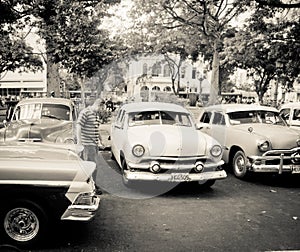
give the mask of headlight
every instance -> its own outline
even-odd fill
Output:
[[[262,152],[266,152],[266,151],[270,150],[270,143],[267,141],[261,141],[259,142],[258,143],[258,149]]]
[[[214,145],[210,150],[210,154],[214,157],[218,157],[222,154],[222,150],[221,146],[217,145]]]
[[[300,139],[296,139],[298,140],[296,141],[298,148],[300,145]]]
[[[75,144],[75,141],[74,140],[69,138],[70,139],[67,139],[63,142],[66,144]]]
[[[132,150],[133,155],[137,157],[140,157],[144,155],[145,151],[144,147],[141,145],[135,145]]]

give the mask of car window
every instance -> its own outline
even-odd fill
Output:
[[[300,121],[300,109],[294,109],[293,114],[293,120],[295,120]]]
[[[200,122],[205,123],[209,123],[211,118],[212,113],[210,112],[204,112],[200,120]]]
[[[119,111],[116,118],[115,125],[118,127],[123,127],[124,121],[125,111],[126,110],[123,109],[119,110]]]
[[[132,126],[147,125],[161,125],[159,124],[168,125],[175,125],[191,127],[192,124],[191,121],[189,114],[171,111],[142,111],[140,112],[130,113],[129,115],[129,119],[128,124],[131,128]]]
[[[68,106],[60,104],[44,104],[42,105],[41,118],[52,118],[62,120],[70,120],[70,109]]]
[[[213,119],[212,124],[221,125],[225,125],[225,120],[224,115],[220,112],[215,112],[214,115]]]
[[[17,106],[14,117],[14,120],[37,119],[46,118],[49,118],[61,120],[70,120],[70,107],[62,104],[44,104],[36,103],[34,104],[27,104],[19,106]]]
[[[290,110],[288,107],[287,109],[283,109],[280,111],[280,115],[283,119],[288,121],[290,117]]]
[[[228,115],[232,124],[233,124],[233,121],[238,121],[240,124],[255,123],[271,124],[286,125],[286,124],[283,119],[279,116],[279,113],[271,111],[265,111],[261,110],[263,111],[240,111],[236,112],[228,113]]]

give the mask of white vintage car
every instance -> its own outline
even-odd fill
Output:
[[[123,180],[125,184],[137,181],[191,182],[196,181],[206,186],[212,186],[216,180],[226,178],[227,174],[221,167],[224,162],[221,159],[222,153],[222,149],[219,143],[208,135],[197,131],[194,123],[189,112],[181,106],[167,103],[151,102],[125,104],[119,109],[111,130],[111,146],[112,154],[121,168],[123,176]]]
[[[300,136],[298,132],[288,127],[286,123],[279,115],[279,111],[275,108],[257,105],[237,104],[220,104],[203,108],[197,121],[197,128],[218,140],[222,145],[224,149],[223,156],[225,163],[231,166],[236,177],[243,178],[249,171],[258,172],[272,172],[280,174],[284,172],[291,173],[300,173]]]
[[[0,217],[0,242],[12,244],[18,247],[30,247],[44,240],[49,238],[50,231],[50,226],[56,228],[53,224],[59,221],[89,221],[94,217],[99,206],[100,198],[97,192],[92,176],[95,167],[95,163],[81,160],[77,154],[71,150],[50,145],[37,143],[11,143],[5,144],[0,144],[0,194],[1,198]]]

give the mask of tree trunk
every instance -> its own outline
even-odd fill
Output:
[[[51,96],[51,92],[52,94],[53,92],[55,97],[60,97],[60,79],[58,69],[58,65],[52,62],[50,58],[51,57],[48,57],[47,62],[47,96]]]
[[[218,39],[217,38],[214,42],[214,52],[213,56],[212,69],[211,82],[210,91],[209,104],[213,104],[217,103],[217,99],[219,94],[219,64],[220,66],[219,59],[219,53],[217,47],[218,43]]]

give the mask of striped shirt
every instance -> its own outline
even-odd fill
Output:
[[[99,114],[91,109],[92,108],[86,107],[88,108],[83,109],[80,114],[78,119],[78,123],[81,127],[81,139],[82,145],[87,145],[98,146],[99,142],[100,134],[99,132],[100,120]]]

